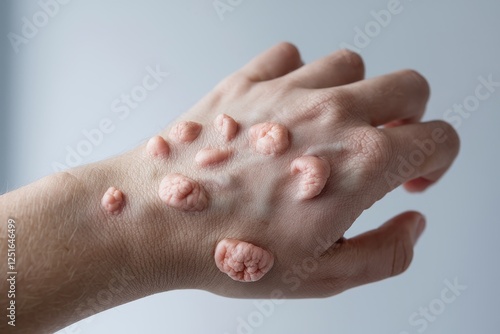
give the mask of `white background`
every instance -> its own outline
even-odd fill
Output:
[[[289,40],[301,49],[304,60],[310,62],[339,48],[342,43],[355,45],[355,27],[363,29],[374,20],[371,12],[387,8],[387,1],[296,1],[232,0],[233,10],[219,17],[210,0],[163,1],[157,0],[125,1],[74,0],[60,8],[58,13],[15,53],[6,35],[9,31],[22,35],[23,17],[33,22],[33,16],[41,10],[37,1],[2,1],[0,9],[4,31],[1,44],[2,59],[0,133],[1,148],[0,192],[11,190],[51,173],[54,162],[65,163],[68,146],[74,149],[83,138],[82,131],[97,127],[103,118],[111,119],[116,128],[82,161],[86,163],[118,154],[135,146],[159,130],[200,98],[219,80],[265,49],[280,41]],[[420,333],[499,333],[500,274],[498,256],[500,248],[499,194],[500,93],[498,89],[456,127],[462,139],[462,149],[457,162],[440,184],[421,195],[410,195],[398,189],[363,214],[350,231],[349,236],[373,228],[400,212],[411,209],[421,211],[427,216],[428,227],[417,247],[414,262],[406,273],[396,278],[352,290],[329,299],[289,301],[277,306],[251,333]],[[360,49],[370,77],[405,68],[413,68],[426,75],[432,87],[432,96],[425,119],[443,119],[447,109],[473,95],[480,75],[500,82],[500,1],[401,0],[402,11],[370,38],[370,44]],[[66,329],[70,333],[237,333],[238,317],[246,319],[257,311],[254,301],[226,299],[199,291],[177,291],[155,295],[102,313]],[[147,67],[158,65],[171,74],[128,118],[121,120],[111,111],[111,102],[141,82]],[[411,315],[439,299],[446,280],[455,280],[468,288],[423,328],[408,322]]]

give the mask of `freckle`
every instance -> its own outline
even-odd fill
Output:
[[[282,154],[288,149],[289,145],[288,131],[286,127],[280,124],[267,122],[254,125],[249,130],[249,135],[250,145],[257,153],[265,155],[276,156]]]
[[[197,139],[202,129],[202,125],[198,123],[190,121],[181,121],[172,128],[169,134],[169,138],[173,141],[179,143],[189,143]]]
[[[219,164],[227,160],[231,153],[229,149],[219,149],[205,148],[196,153],[195,160],[198,165],[202,167],[207,167],[213,165]]]
[[[326,184],[331,172],[330,164],[326,161],[315,156],[303,156],[294,160],[291,165],[291,175],[300,175],[299,189],[297,194],[299,199],[307,200],[315,197],[320,194],[326,185]]]
[[[216,264],[220,271],[226,274],[235,281],[246,282],[254,282],[260,280],[264,275],[270,271],[274,263],[274,257],[270,252],[262,248],[249,243],[233,239],[224,239],[218,243],[215,250],[214,259]]]
[[[149,155],[153,157],[167,157],[170,151],[168,144],[164,139],[163,137],[159,136],[154,136],[149,140],[147,144],[146,149]]]
[[[161,182],[159,188],[159,197],[165,204],[173,208],[183,211],[201,211],[207,208],[208,204],[208,195],[202,186],[197,182],[183,175],[177,173],[173,173],[167,175]]]
[[[101,200],[101,205],[108,213],[112,214],[116,214],[120,213],[123,207],[124,203],[124,197],[122,192],[114,187],[110,187],[103,196]]]
[[[216,118],[214,122],[216,128],[226,141],[230,141],[235,138],[236,135],[238,130],[238,123],[231,117],[225,114],[221,114],[216,117]]]

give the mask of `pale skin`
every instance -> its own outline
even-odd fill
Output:
[[[297,50],[292,44],[282,43],[267,51],[224,80],[201,101],[161,133],[136,149],[118,157],[53,175],[0,197],[0,238],[2,246],[7,244],[7,220],[16,221],[16,329],[23,333],[54,331],[100,311],[158,292],[187,288],[202,289],[224,296],[242,298],[296,298],[333,296],[347,289],[400,274],[410,265],[415,244],[425,227],[425,218],[418,212],[406,212],[391,219],[379,228],[350,239],[342,237],[361,213],[401,183],[410,192],[423,191],[441,178],[458,154],[459,139],[452,127],[443,121],[420,122],[429,96],[429,86],[423,77],[414,71],[406,70],[365,80],[363,62],[357,54],[341,50],[305,66]],[[415,139],[432,147],[414,167],[411,175],[398,173],[403,158],[409,161],[420,148]],[[0,295],[5,296],[9,288],[6,280],[2,280]],[[5,319],[0,322],[0,333],[8,328]],[[7,247],[0,250],[0,258],[7,259]],[[1,261],[1,272],[7,273],[6,261]],[[7,301],[2,297],[0,307],[5,310]]]

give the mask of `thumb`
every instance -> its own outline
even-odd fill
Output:
[[[349,275],[350,273],[349,281],[355,286],[373,282],[397,275],[405,271],[409,266],[413,257],[413,249],[418,239],[422,233],[425,227],[425,219],[419,212],[406,212],[390,220],[378,228],[357,236],[342,243],[339,248],[341,261],[346,261],[350,266]]]

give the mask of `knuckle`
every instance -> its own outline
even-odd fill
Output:
[[[303,83],[300,77],[294,76],[288,76],[286,75],[279,78],[275,79],[276,82],[279,82],[280,87],[283,92],[287,94],[290,92],[288,91],[294,90],[303,86]],[[273,80],[268,82],[263,82],[262,84],[273,84]]]
[[[390,139],[386,134],[378,129],[369,127],[366,127],[356,131],[353,135],[355,148],[353,153],[357,157],[361,174],[366,178],[375,177],[384,170],[385,170],[390,160],[392,152],[392,147]]]
[[[428,98],[430,95],[431,89],[430,91],[430,86],[426,78],[421,74],[415,70],[411,69],[407,69],[402,71],[402,74],[412,79],[418,92],[420,92],[424,97]]]
[[[337,248],[324,258],[327,263],[326,268],[328,268],[321,277],[326,297],[342,292],[348,289],[361,284],[369,279],[372,273],[368,262],[365,263],[363,260],[366,255],[362,250],[362,245],[357,239],[349,239],[336,246]]]
[[[391,277],[398,275],[402,273],[407,270],[411,263],[413,256],[413,249],[412,245],[410,241],[410,236],[408,231],[406,236],[402,237],[397,237],[394,241],[394,247],[392,261],[390,276]]]
[[[328,126],[346,122],[352,117],[351,110],[347,105],[351,103],[350,98],[343,93],[332,91],[321,90],[311,94],[310,93],[305,108],[307,115],[324,120]]]
[[[361,130],[356,130],[351,136],[350,151],[347,159],[347,163],[343,169],[345,173],[346,177],[343,184],[357,194],[360,205],[365,209],[369,208],[374,202],[384,196],[387,192],[380,180],[384,177],[384,172],[388,169],[393,149],[389,137],[383,132],[378,129],[368,127]]]
[[[353,283],[349,279],[345,279],[336,275],[332,275],[322,279],[320,282],[321,289],[320,289],[315,297],[318,298],[328,298],[341,293],[347,290],[352,287]]]
[[[300,53],[297,47],[293,44],[289,42],[281,42],[278,46],[282,53],[283,57],[293,60],[300,61]]]
[[[433,131],[432,135],[435,140],[435,137],[440,137],[442,141],[442,145],[446,145],[446,152],[449,152],[451,156],[456,157],[460,149],[460,138],[457,132],[454,127],[450,124],[444,121],[436,121],[437,127]],[[439,136],[439,132],[443,133]]]
[[[338,52],[338,56],[343,59],[345,63],[349,64],[350,66],[354,68],[359,69],[363,72],[364,72],[364,62],[361,56],[357,53],[348,49],[343,49],[339,51]]]
[[[317,91],[319,92],[307,93],[306,98],[302,107],[304,113],[315,116],[320,116],[323,114],[330,113],[334,107],[329,94],[327,94],[323,91]]]
[[[214,90],[215,93],[223,95],[230,94],[240,94],[248,91],[252,83],[244,77],[246,76],[241,75],[237,72],[227,77],[217,84]]]
[[[330,95],[331,95],[330,99],[337,109],[352,112],[356,110],[359,103],[359,100],[356,95],[351,91],[347,89],[336,88],[331,91]]]

